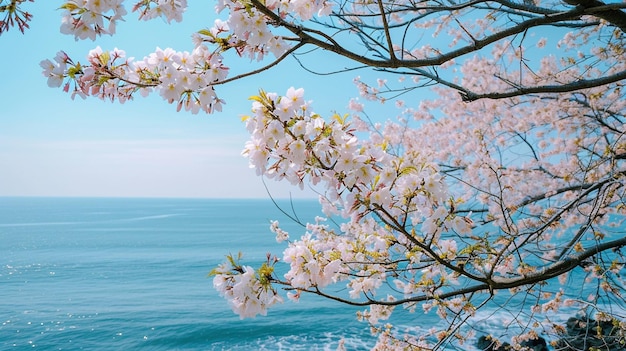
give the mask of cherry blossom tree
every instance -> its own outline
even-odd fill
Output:
[[[566,331],[554,318],[554,312],[577,310],[613,326],[605,343],[622,347],[626,341],[624,298],[624,226],[626,179],[624,123],[626,116],[626,3],[594,0],[220,0],[215,3],[219,18],[208,28],[193,34],[193,52],[159,49],[140,60],[129,60],[123,50],[92,49],[83,64],[63,52],[40,64],[50,87],[61,87],[75,96],[91,96],[123,103],[137,95],[157,94],[180,110],[211,113],[222,109],[219,87],[279,66],[286,57],[295,56],[308,71],[307,53],[316,50],[351,61],[354,69],[375,71],[379,79],[354,78],[356,98],[340,103],[345,112],[329,116],[317,114],[301,88],[291,88],[283,94],[260,91],[252,99],[252,110],[244,119],[251,136],[243,151],[258,175],[304,187],[310,185],[320,191],[319,201],[325,216],[304,225],[303,233],[289,233],[275,221],[269,228],[286,247],[281,256],[270,255],[260,267],[247,266],[241,256],[232,256],[212,271],[215,287],[242,318],[264,314],[274,304],[312,294],[363,308],[356,317],[368,324],[378,340],[374,350],[463,348],[477,336],[478,311],[490,306],[511,317],[502,327],[514,348],[542,335],[564,350],[567,346],[556,342]],[[128,15],[123,0],[71,0],[62,5],[61,32],[83,39],[115,34],[117,23]],[[129,8],[142,20],[182,21],[186,0],[134,0]],[[436,313],[443,322],[425,331],[397,328],[393,318],[402,313]],[[17,10],[24,0],[14,0],[0,9],[7,14],[0,28],[8,29],[15,22],[22,31],[31,15]],[[245,73],[229,74],[237,59],[257,61],[258,68]],[[494,334],[488,338],[497,346],[503,342]]]

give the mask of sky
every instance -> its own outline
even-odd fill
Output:
[[[141,58],[154,51],[156,47],[171,47],[180,51],[192,51],[191,33],[210,26],[216,17],[213,1],[191,1],[183,22],[170,24],[160,19],[137,22],[135,13],[129,13],[125,22],[118,24],[116,36],[76,42],[73,37],[60,34],[61,11],[56,9],[64,2],[56,0],[37,0],[24,8],[34,15],[30,28],[23,35],[15,27],[0,37],[0,196],[142,197],[265,198],[269,196],[263,182],[240,153],[249,136],[239,116],[250,111],[249,97],[261,89],[283,93],[291,86],[306,88],[306,99],[311,99],[316,112],[327,115],[335,111],[345,112],[349,99],[358,93],[351,82],[355,73],[342,76],[316,76],[301,70],[293,59],[267,72],[218,88],[218,94],[227,101],[223,112],[211,115],[180,112],[157,96],[141,97],[122,105],[93,98],[71,100],[70,95],[57,88],[49,88],[39,66],[41,59],[52,59],[59,50],[67,52],[73,59],[84,62],[88,51],[100,45],[106,51],[117,47],[126,51],[128,56]],[[269,194],[276,198],[304,198],[317,196],[314,192],[267,180]],[[343,63],[332,63],[333,55],[325,55],[320,68],[340,68]],[[249,63],[246,58],[229,64],[245,69]]]

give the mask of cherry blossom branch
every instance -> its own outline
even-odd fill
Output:
[[[282,61],[300,48],[304,46],[304,43],[299,43],[294,46],[290,48],[284,53],[279,57],[272,61],[271,63],[257,69],[241,74],[212,83],[211,85],[220,85],[224,84],[247,77],[259,74],[259,73],[264,72],[277,65]]]
[[[568,11],[544,13],[542,17],[531,18],[481,39],[475,39],[472,44],[431,58],[408,60],[395,58],[394,50],[388,50],[390,58],[383,60],[371,59],[355,53],[341,46],[336,41],[328,42],[322,41],[311,36],[306,32],[314,32],[319,35],[320,32],[301,26],[295,26],[280,17],[256,0],[251,0],[254,6],[280,26],[289,30],[300,38],[302,44],[311,44],[371,67],[396,69],[401,68],[416,68],[440,65],[455,58],[477,51],[504,38],[527,31],[529,28],[561,22],[571,19],[575,19],[583,15],[606,11],[605,7],[598,8],[592,7],[586,8],[578,7]],[[615,74],[594,79],[578,80],[574,82],[556,85],[548,85],[532,87],[517,87],[509,92],[475,93],[461,86],[448,82],[437,76],[420,70],[415,73],[422,74],[431,79],[436,79],[439,83],[448,85],[458,90],[465,101],[475,101],[482,98],[499,99],[538,93],[559,93],[576,91],[617,82],[626,78],[626,70]],[[383,30],[388,33],[389,25],[383,25]],[[611,10],[618,8],[621,4],[617,6],[610,6]]]
[[[468,272],[460,265],[455,265],[451,262],[443,258],[435,252],[432,249],[429,245],[424,244],[416,239],[411,233],[407,232],[404,225],[400,224],[397,220],[397,218],[389,214],[387,210],[379,206],[378,206],[375,211],[384,214],[384,216],[380,216],[384,223],[390,226],[403,235],[408,240],[425,252],[429,257],[439,264],[459,274],[467,277],[472,280],[479,281],[483,281],[484,278],[479,277]]]
[[[442,300],[458,296],[484,291],[488,291],[505,290],[534,284],[554,278],[566,273],[579,266],[586,260],[603,252],[626,246],[626,237],[599,244],[583,250],[581,253],[569,257],[542,268],[533,273],[517,278],[508,278],[500,277],[482,278],[478,281],[484,281],[484,283],[470,286],[450,291],[437,293],[437,298]],[[297,290],[318,295],[345,304],[355,306],[366,306],[373,305],[396,306],[411,303],[428,301],[433,299],[433,295],[421,295],[392,301],[380,300],[355,301],[324,292],[316,287],[306,289],[294,288]],[[290,288],[291,284],[288,282],[275,279],[272,281]]]
[[[428,66],[437,66],[453,59],[481,49],[504,38],[517,34],[522,33],[530,28],[577,18],[587,13],[585,9],[578,8],[568,11],[561,12],[527,20],[509,28],[504,29],[494,34],[478,40],[469,45],[435,57],[422,59],[408,60],[399,59],[394,61],[386,60],[374,60],[355,53],[344,48],[336,43],[329,43],[310,36],[307,32],[312,32],[314,31],[302,26],[296,26],[283,19],[272,11],[259,2],[259,0],[251,0],[251,3],[260,11],[278,25],[287,29],[301,38],[304,43],[311,44],[371,67],[384,68],[418,68]]]

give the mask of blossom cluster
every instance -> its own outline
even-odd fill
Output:
[[[97,36],[104,35],[112,35],[116,33],[116,27],[118,22],[123,21],[127,13],[123,0],[69,0],[60,7],[64,10],[62,21],[61,33],[73,35],[77,40],[88,39],[95,40]],[[138,0],[131,11],[140,13],[139,18],[144,20],[148,20],[160,17],[163,18],[169,22],[173,20],[179,22],[182,20],[182,14],[185,10],[187,6],[187,0]]]
[[[270,284],[269,278],[273,269],[270,264],[265,264],[260,268],[258,273],[250,266],[243,266],[238,263],[240,256],[236,259],[232,256],[228,256],[228,261],[215,268],[210,274],[214,276],[213,285],[220,295],[226,298],[234,312],[240,315],[241,319],[246,318],[254,317],[259,314],[263,315],[267,315],[267,309],[273,305],[283,301],[276,291]]]
[[[29,1],[29,2],[33,2],[35,0],[10,0],[8,5],[1,5],[5,2],[0,0],[0,14],[5,13],[4,18],[0,19],[0,34],[9,30],[10,27],[17,25],[20,32],[24,33],[25,29],[29,28],[29,24],[28,22],[32,20],[32,14],[26,11],[21,8],[21,3]]]
[[[75,63],[65,52],[60,52],[55,59],[42,61],[43,75],[47,77],[49,86],[57,87],[62,85],[67,92],[73,83],[72,98],[76,95],[83,97],[90,95],[124,102],[133,97],[136,92],[146,95],[154,89],[169,103],[177,103],[177,110],[183,108],[194,113],[220,111],[223,101],[215,94],[215,84],[221,84],[226,77],[229,68],[223,64],[221,53],[233,48],[239,55],[262,60],[269,51],[279,58],[289,50],[289,45],[282,36],[273,34],[270,26],[275,20],[253,7],[240,5],[237,1],[222,1],[215,7],[219,13],[228,8],[230,13],[227,20],[216,19],[212,27],[195,33],[192,38],[195,48],[192,52],[178,52],[171,49],[158,49],[140,61],[127,58],[124,50],[103,51],[99,46],[88,54],[88,64]],[[61,33],[73,35],[77,39],[94,39],[98,36],[115,34],[117,24],[127,13],[123,0],[71,0],[61,5],[64,12],[61,28]],[[146,0],[136,2],[131,11],[139,13],[139,18],[145,20],[161,17],[168,21],[180,21],[187,6],[187,0]],[[314,14],[327,15],[332,7],[327,1],[284,1],[265,4],[270,9],[278,8],[293,11],[303,20],[309,20]]]
[[[41,62],[44,76],[48,77],[48,85],[52,87],[63,86],[64,91],[68,91],[73,83],[72,96],[95,96],[103,99],[118,100],[122,103],[132,98],[133,94],[139,91],[144,96],[154,89],[162,98],[169,103],[176,103],[178,111],[183,108],[194,113],[220,111],[223,101],[216,94],[213,83],[227,77],[228,69],[223,63],[220,55],[211,52],[204,46],[199,46],[191,52],[177,52],[171,49],[159,49],[139,62],[127,57],[124,50],[104,51],[99,47],[89,52],[88,59],[89,65],[84,66],[79,63],[75,63],[63,52],[59,52],[53,61],[45,60]]]

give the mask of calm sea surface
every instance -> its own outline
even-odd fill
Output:
[[[246,262],[255,263],[262,261],[268,251],[281,255],[282,250],[269,230],[269,219],[279,219],[287,225],[290,221],[268,200],[227,200],[0,198],[0,350],[315,350],[334,349],[342,336],[352,349],[367,349],[372,343],[366,325],[355,321],[354,311],[339,304],[308,297],[296,304],[286,303],[270,311],[268,316],[242,320],[230,310],[225,300],[218,296],[207,273],[224,259],[225,254],[243,251]],[[315,201],[301,201],[294,204],[296,213],[304,219],[313,220],[318,208]],[[291,224],[294,233],[303,229]]]
[[[225,300],[218,296],[207,273],[224,259],[225,254],[243,251],[245,261],[254,265],[263,261],[269,251],[281,256],[283,246],[277,245],[269,228],[269,219],[279,219],[295,238],[304,230],[290,221],[268,200],[214,200],[63,198],[0,198],[0,350],[312,350],[334,350],[342,337],[348,350],[367,350],[374,344],[366,324],[354,320],[357,309],[305,295],[299,303],[287,302],[269,311],[268,316],[242,320],[230,310]],[[316,201],[296,201],[293,206],[300,219],[312,221],[320,209]],[[414,327],[428,329],[438,322],[436,314],[414,314],[406,323]],[[488,316],[495,328],[498,322],[493,316]],[[291,206],[285,202],[284,208],[291,211]]]

